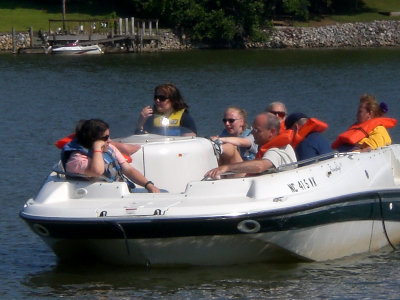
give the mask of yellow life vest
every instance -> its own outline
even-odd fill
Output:
[[[165,115],[156,113],[154,115],[153,126],[156,127],[161,127],[176,126],[180,126],[182,116],[185,110],[186,109],[182,109],[172,113],[168,118]],[[168,120],[168,124],[166,121],[164,120]]]
[[[346,131],[340,134],[332,145],[332,148],[335,149],[344,144],[354,145],[364,138],[368,137],[369,133],[373,130],[378,126],[383,126],[386,128],[391,128],[395,126],[397,122],[397,120],[390,118],[374,118],[364,122],[360,124],[355,124]]]

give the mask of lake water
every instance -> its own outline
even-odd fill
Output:
[[[39,55],[15,56],[7,54],[0,55],[0,117],[0,138],[3,145],[0,179],[2,216],[0,220],[0,299],[75,297],[85,299],[145,298],[224,299],[240,298],[303,299],[315,298],[346,299],[398,299],[400,294],[400,250],[385,249],[376,253],[320,263],[266,264],[227,267],[147,269],[138,267],[120,268],[104,265],[62,265],[40,239],[33,234],[17,215],[27,198],[34,196],[53,165],[58,160],[59,150],[53,145],[56,140],[72,132],[77,120],[85,118],[102,118],[111,125],[111,137],[121,137],[133,133],[139,111],[143,106],[151,104],[154,86],[171,81],[178,86],[189,104],[191,113],[196,121],[200,137],[220,133],[223,127],[221,119],[224,109],[229,105],[239,105],[247,110],[250,121],[272,101],[279,100],[287,104],[289,112],[300,111],[323,120],[330,125],[324,136],[331,141],[354,121],[360,94],[374,94],[389,105],[389,116],[396,117],[400,116],[400,49],[365,49],[361,50],[302,50],[200,51],[142,54],[110,55],[94,57],[60,57]],[[398,127],[390,131],[393,141],[400,142],[400,132]]]

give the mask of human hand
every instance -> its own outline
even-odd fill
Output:
[[[221,167],[215,168],[207,172],[204,176],[205,177],[210,177],[214,179],[220,179],[220,174],[226,173],[227,171],[227,170],[226,166],[219,166]]]
[[[153,114],[153,109],[149,106],[147,106],[143,108],[141,112],[141,117],[145,119],[146,119],[152,116]]]
[[[157,187],[153,185],[149,185],[147,189],[149,191],[147,192],[154,193],[160,193],[159,187],[158,189]]]
[[[214,136],[210,136],[210,139],[213,141],[217,140],[219,137],[218,135]]]
[[[93,151],[100,151],[104,152],[104,151],[106,147],[106,142],[102,140],[96,140],[93,144],[92,149],[93,147]]]

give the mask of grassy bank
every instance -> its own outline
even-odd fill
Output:
[[[13,26],[18,31],[27,31],[31,25],[36,32],[40,29],[47,30],[49,25],[48,19],[62,19],[62,14],[61,1],[56,1],[54,5],[43,7],[33,4],[28,0],[0,0],[0,32],[10,32]],[[392,17],[381,13],[384,12],[400,12],[400,0],[363,0],[365,6],[359,7],[356,13],[341,14],[325,16],[319,20],[305,23],[295,23],[299,26],[318,26],[340,22],[368,22],[376,20],[400,20],[400,17]],[[124,12],[113,6],[113,1],[109,1],[109,5],[100,7],[94,6],[67,6],[67,19],[104,19],[115,18],[119,16],[125,16]]]
[[[20,0],[16,1],[10,0],[0,0],[0,32],[11,32],[12,27],[14,27],[16,31],[27,31],[31,25],[36,32],[40,29],[47,30],[49,25],[48,19],[62,19],[62,10],[61,1],[57,1],[58,5],[50,5],[43,7],[33,4],[28,0]],[[88,6],[84,7],[71,6],[67,6],[67,19],[109,19],[117,17],[118,13],[111,4],[107,7],[92,7]]]

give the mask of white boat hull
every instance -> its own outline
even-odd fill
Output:
[[[52,54],[63,55],[95,55],[102,54],[104,53],[100,47],[98,45],[82,46],[76,45],[78,46],[69,46],[54,48],[51,51]]]
[[[201,181],[202,175],[217,163],[210,145],[205,139],[191,139],[178,139],[160,142],[147,139],[143,144],[142,150],[133,156],[134,165],[169,192],[158,194],[141,193],[141,187],[131,194],[124,182],[109,183],[67,180],[61,175],[52,173],[35,199],[30,199],[21,212],[21,216],[61,259],[76,258],[88,254],[101,260],[118,264],[165,265],[185,264],[194,265],[221,265],[288,260],[321,261],[339,258],[350,255],[375,251],[384,247],[395,247],[400,241],[400,144],[365,153],[349,153],[294,169],[260,176],[212,181]],[[146,161],[165,154],[156,161],[158,168]],[[190,156],[192,146],[197,150],[196,155]],[[164,168],[160,167],[163,161],[167,161]]]

